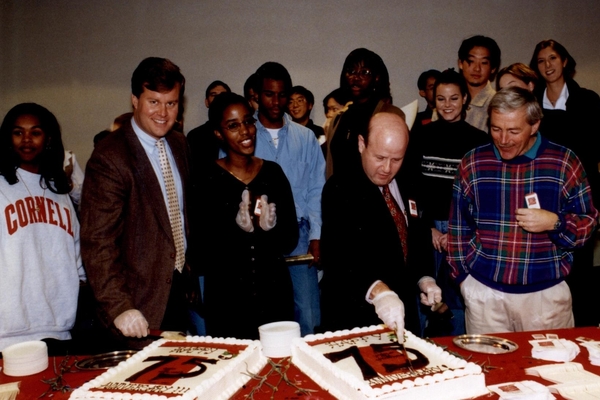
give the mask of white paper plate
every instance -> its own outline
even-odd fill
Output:
[[[28,341],[9,346],[2,351],[4,368],[3,371],[7,376],[23,376],[32,375],[45,370],[48,366],[48,353],[46,343],[42,341]]]

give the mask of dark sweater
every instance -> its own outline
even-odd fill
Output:
[[[410,145],[408,162],[412,163],[413,177],[419,188],[419,201],[423,214],[424,219],[429,220],[433,227],[433,220],[439,220],[444,221],[448,219],[452,196],[452,189],[453,181],[458,165],[465,154],[470,150],[481,145],[489,143],[490,139],[486,133],[470,125],[463,120],[453,123],[449,123],[441,119],[420,128],[419,134],[411,137],[413,141]]]

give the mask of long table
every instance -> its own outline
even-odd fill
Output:
[[[591,327],[534,332],[504,333],[494,335],[516,342],[520,348],[511,353],[498,355],[488,355],[461,349],[454,344],[451,337],[435,338],[434,342],[482,366],[486,372],[486,384],[490,385],[514,381],[533,380],[548,386],[552,383],[539,377],[526,375],[524,369],[531,367],[550,364],[551,362],[531,358],[531,345],[527,342],[532,339],[532,333],[556,333],[559,337],[574,341],[578,337],[582,336],[600,341],[600,329]],[[274,398],[284,400],[330,400],[335,398],[324,391],[286,359],[283,360],[272,360],[286,370],[287,379],[298,387],[312,390],[306,393],[299,393],[297,389],[281,380],[281,374],[271,373],[267,382],[278,387]],[[58,366],[65,359],[61,357],[51,357],[49,369],[31,376],[16,378],[0,373],[0,384],[17,381],[21,381],[21,391],[16,400],[36,399],[51,387],[41,381],[56,378],[53,368],[54,362]],[[73,367],[62,376],[70,387],[77,387],[98,375],[103,371],[80,371]],[[588,350],[581,347],[581,353],[572,361],[581,363],[587,371],[600,375],[600,367],[591,365],[588,359]],[[231,399],[233,400],[247,400],[247,395],[257,386],[258,381],[252,380]],[[254,392],[255,400],[270,399],[273,393],[268,385],[263,384],[260,389]],[[51,392],[50,390],[44,398],[55,400],[68,399],[70,393]],[[494,400],[499,397],[495,394],[490,396],[483,396],[477,399]],[[259,375],[266,375],[273,367],[268,365]],[[69,359],[71,365],[75,360],[75,356]],[[563,399],[560,395],[556,395],[556,399]]]

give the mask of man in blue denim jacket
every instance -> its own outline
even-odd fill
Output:
[[[320,324],[320,305],[317,267],[320,261],[321,211],[321,195],[325,180],[325,161],[317,139],[312,131],[294,122],[286,112],[289,92],[292,87],[291,77],[285,67],[275,62],[267,62],[257,70],[258,84],[256,90],[258,95],[257,128],[255,156],[277,162],[282,168],[292,187],[299,227],[299,241],[297,247],[290,255],[312,254],[314,261],[309,264],[295,265],[289,266],[294,290],[295,316],[301,327],[301,332],[303,336],[314,332],[314,327]]]

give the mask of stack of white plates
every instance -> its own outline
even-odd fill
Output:
[[[2,351],[4,367],[3,372],[9,376],[23,376],[32,375],[45,370],[48,366],[48,351],[46,343],[42,341],[28,341],[9,346]]]
[[[300,336],[300,327],[298,323],[291,321],[281,321],[263,325],[259,327],[259,335],[263,350],[263,354],[268,357],[275,358],[289,357],[291,354],[291,343],[293,339]]]

